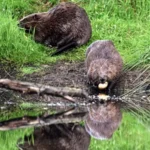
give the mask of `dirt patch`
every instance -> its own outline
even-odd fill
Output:
[[[45,66],[43,67],[45,67],[41,72],[33,73],[34,74],[24,76],[23,79],[24,80],[32,82],[38,83],[55,86],[62,87],[66,86],[71,87],[82,88],[87,89],[86,84],[87,86],[86,74],[83,62],[63,62],[59,62],[53,65]]]
[[[43,65],[43,69],[39,72],[28,75],[23,76],[25,77],[20,77],[20,79],[19,80],[47,85],[49,85],[57,87],[72,87],[81,88],[88,92],[91,95],[96,94],[92,87],[88,86],[87,80],[86,71],[84,62],[68,62],[60,61],[55,64],[51,65]],[[132,71],[124,71],[119,80],[118,80],[116,85],[112,92],[112,95],[117,95],[117,96],[121,95],[130,91],[133,91],[138,88],[137,93],[140,89],[146,88],[146,86],[150,83],[150,79],[149,70],[144,68],[145,69],[141,69]],[[52,96],[48,96],[44,95],[45,96],[40,96],[36,94],[32,95],[29,95],[21,94],[21,98],[22,96],[24,101],[44,101],[49,102],[58,101],[62,101],[62,98]],[[15,69],[9,68],[9,69],[4,66],[2,67],[1,68],[1,73],[0,77],[3,78],[15,79],[16,73],[17,73]],[[77,101],[82,101],[86,99],[80,98],[76,98]],[[132,93],[138,96],[138,94],[131,92],[130,93],[130,97],[133,96]],[[142,93],[142,97],[144,94],[146,93]]]
[[[18,72],[17,73],[17,68],[15,67],[16,66],[10,63],[5,63],[7,64],[1,63],[0,64],[0,78],[6,78],[11,79],[15,79],[16,76]]]
[[[88,85],[87,80],[86,71],[85,67],[84,62],[68,62],[60,61],[53,65],[45,65],[43,70],[39,72],[24,76],[24,77],[21,79],[25,81],[37,83],[59,87],[66,87],[64,86],[72,87],[81,88],[88,92],[89,94],[93,94],[93,88]],[[113,90],[113,95],[119,95],[123,94],[128,91],[137,87],[137,89],[140,85],[140,83],[143,87],[146,86],[146,82],[147,80],[147,85],[150,80],[149,70],[146,71],[145,69],[138,69],[140,70],[128,71],[124,71]],[[145,85],[144,86],[142,85],[143,81]],[[54,99],[54,98],[55,97],[51,98]]]

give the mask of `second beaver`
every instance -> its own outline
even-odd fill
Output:
[[[67,50],[74,47],[83,45],[83,44],[87,43],[91,36],[92,32],[90,21],[85,10],[77,5],[73,3],[69,2],[62,2],[48,11],[49,12],[35,13],[27,16],[23,18],[19,21],[19,26],[23,28],[28,32],[32,33],[34,30],[34,37],[35,41],[43,44],[47,46],[56,46],[57,50],[53,55],[60,53],[65,50]]]
[[[110,83],[114,82],[119,76],[121,72],[123,67],[123,63],[122,59],[120,55],[116,49],[112,41],[108,40],[97,40],[88,47],[86,54],[86,59],[85,63],[87,70],[87,74],[89,82],[93,85],[94,85],[100,89],[106,89]]]

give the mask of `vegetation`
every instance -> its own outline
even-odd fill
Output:
[[[28,35],[22,30],[17,27],[18,21],[21,17],[34,12],[38,12],[46,11],[52,6],[60,2],[59,0],[1,0],[0,3],[0,59],[1,63],[15,64],[19,68],[25,68],[21,70],[25,72],[32,72],[32,66],[39,66],[42,64],[53,63],[59,60],[74,61],[84,60],[85,56],[86,48],[94,41],[100,39],[109,39],[113,41],[124,60],[125,67],[132,67],[149,66],[150,58],[150,29],[149,31],[150,23],[150,17],[149,13],[150,7],[150,0],[144,0],[140,1],[136,0],[100,0],[70,0],[70,1],[78,3],[81,7],[85,8],[91,21],[93,33],[92,32],[92,37],[89,42],[85,45],[70,52],[66,52],[61,55],[53,57],[50,57],[50,54],[55,51],[40,44],[35,43],[32,39],[32,36]],[[117,132],[116,132],[111,140],[107,141],[98,141],[93,138],[90,146],[90,150],[98,150],[100,149],[105,150],[109,149],[114,150],[120,150],[118,149],[127,150],[150,150],[150,145],[149,132],[138,119],[130,115],[132,114],[125,113],[123,121],[121,126]],[[0,132],[0,150],[17,150],[16,144],[19,139],[23,139],[24,135],[32,133],[34,129],[26,129],[22,130],[17,130],[5,132]],[[6,114],[1,115],[1,121],[7,118],[11,118],[14,116],[18,116],[18,111],[17,114],[10,114],[7,117]],[[30,66],[30,68],[26,68],[25,66]]]
[[[18,148],[17,143],[19,139],[20,143],[23,143],[23,140],[25,135],[29,135],[33,132],[33,128],[25,128],[27,129],[22,129],[14,130],[10,131],[12,130],[6,132],[2,131],[0,133],[0,143],[1,147],[0,145],[1,150],[18,150]]]
[[[112,138],[109,140],[102,141],[92,138],[89,150],[110,150],[108,149],[115,150],[139,150],[149,150],[150,148],[149,141],[150,143],[150,137],[149,139],[150,132],[138,119],[134,117],[129,113],[124,113],[123,118],[121,125],[118,130],[114,133],[113,138]],[[21,144],[22,143],[25,135],[29,135],[33,132],[33,128],[28,128],[24,129],[21,129],[9,131],[6,132],[2,131],[0,133],[0,140],[1,150],[18,150],[17,145],[18,140],[20,139]]]
[[[149,17],[150,19],[149,13],[150,1],[146,0],[145,1],[129,0],[125,1],[117,0],[107,0],[109,1],[101,0],[102,1],[95,0],[86,0],[82,1],[78,0],[71,0],[77,3],[81,6],[85,8],[88,14],[91,21],[93,32],[91,40],[86,45],[76,49],[70,52],[67,52],[59,56],[53,57],[48,56],[55,50],[51,49],[36,43],[31,39],[32,37],[26,34],[21,30],[17,26],[18,20],[22,17],[33,12],[46,11],[53,5],[59,2],[58,0],[49,1],[41,0],[35,1],[37,0],[10,0],[1,0],[0,3],[0,36],[0,60],[3,62],[15,63],[18,66],[23,66],[28,64],[33,65],[38,65],[42,63],[48,63],[55,62],[59,60],[68,60],[73,61],[80,60],[84,60],[85,56],[85,51],[89,44],[98,39],[109,39],[113,41],[124,60],[126,66],[131,66],[136,63],[146,65],[150,60],[150,49],[149,45],[150,41],[150,32],[149,28],[150,24]]]

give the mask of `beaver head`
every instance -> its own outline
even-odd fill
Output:
[[[88,69],[87,75],[89,80],[91,84],[99,88],[99,89],[103,89],[107,88],[109,82],[113,81],[115,77],[116,77],[118,73],[117,69],[117,65],[115,64],[111,61],[107,59],[101,59],[103,58],[92,61]]]
[[[34,29],[35,27],[36,29],[36,27],[39,23],[43,21],[43,18],[46,18],[44,16],[48,15],[47,14],[47,12],[42,12],[44,13],[36,13],[29,15],[25,17],[20,20],[18,26],[25,29],[26,32],[28,32],[32,33]]]

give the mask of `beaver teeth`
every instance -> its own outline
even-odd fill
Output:
[[[98,86],[99,89],[103,89],[107,88],[108,84],[108,82],[104,82],[106,83],[99,83]]]

